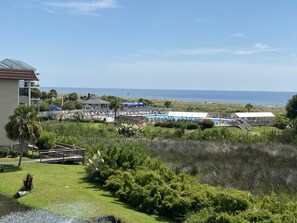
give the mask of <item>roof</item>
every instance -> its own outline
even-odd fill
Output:
[[[0,68],[6,69],[10,69],[11,68],[6,65],[0,62]]]
[[[13,69],[1,68],[0,66],[0,79],[5,79],[20,80],[24,80],[37,81],[38,79],[35,74],[33,70],[17,69]]]
[[[142,106],[145,104],[142,102],[123,102],[122,105],[130,107],[137,106]]]
[[[208,114],[209,113],[203,112],[175,112],[171,111],[168,114],[168,116],[178,117],[177,116],[181,117],[196,118],[206,118]]]
[[[236,113],[234,114],[240,118],[253,118],[260,117],[258,118],[263,117],[275,117],[275,115],[273,113],[269,112],[244,112],[240,113]]]
[[[16,69],[33,70],[35,73],[36,69],[35,68],[29,65],[22,61],[13,59],[5,59],[0,62],[0,67],[8,69]]]
[[[110,104],[110,102],[100,99],[92,99],[84,100],[80,99],[79,102],[83,104],[95,105],[98,104]]]
[[[52,106],[52,108],[51,106],[49,110],[52,111],[57,111],[61,110],[61,108],[57,106]]]

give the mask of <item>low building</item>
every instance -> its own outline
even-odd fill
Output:
[[[31,82],[39,81],[37,77],[34,70],[26,69],[15,68],[11,68],[8,66],[0,62],[0,145],[8,145],[12,143],[6,136],[6,132],[4,128],[5,124],[8,122],[8,118],[11,113],[16,106],[22,103],[20,93],[21,90],[19,86],[21,81],[28,83],[28,88],[30,92],[31,86]],[[31,98],[29,91],[28,93],[28,98],[27,103],[30,104]]]
[[[87,100],[81,99],[79,99],[78,102],[82,104],[85,109],[91,109],[104,110],[108,110],[109,108],[110,102],[97,98],[92,99],[92,98],[88,99],[85,99]]]
[[[232,117],[237,119],[246,121],[249,125],[254,126],[262,126],[260,125],[269,126],[274,125],[275,116],[273,113],[269,112],[239,112],[233,114]]]

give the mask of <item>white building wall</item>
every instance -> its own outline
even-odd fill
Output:
[[[8,121],[8,116],[12,113],[14,108],[18,105],[19,101],[18,97],[19,93],[19,81],[17,80],[10,80],[0,79],[0,145],[7,145],[12,144],[12,141],[7,138],[6,136],[6,132],[4,128],[4,126]]]

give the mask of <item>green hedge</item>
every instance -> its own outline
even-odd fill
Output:
[[[109,147],[101,147],[98,153],[94,147],[92,156],[87,164],[87,171],[89,179],[102,182],[104,185],[123,201],[128,203],[141,211],[152,214],[164,215],[190,223],[195,222],[215,223],[231,222],[229,223],[250,222],[284,222],[280,219],[287,219],[289,222],[296,217],[297,209],[296,203],[289,200],[272,197],[259,198],[246,192],[239,191],[234,189],[224,190],[220,188],[207,185],[198,184],[195,179],[185,174],[177,174],[174,172],[159,159],[150,158],[141,145],[134,144],[131,142],[122,142]]]

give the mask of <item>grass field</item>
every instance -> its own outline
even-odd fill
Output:
[[[19,198],[19,202],[35,208],[46,210],[57,214],[78,219],[83,219],[85,220],[106,215],[113,215],[125,222],[137,223],[156,222],[173,222],[168,219],[162,217],[146,214],[133,210],[132,208],[121,202],[101,186],[90,183],[85,180],[85,171],[83,165],[63,165],[51,164],[29,163],[23,163],[22,168],[17,168],[15,164],[6,164],[2,161],[5,166],[5,171],[1,173],[0,190],[1,194],[11,197],[22,187],[22,181],[29,172],[33,177],[34,189],[29,195]]]
[[[214,113],[224,113],[228,114],[236,112],[248,112],[245,108],[245,104],[241,104],[221,103],[214,103],[192,102],[172,100],[171,100],[171,108],[172,110],[183,111],[196,111]],[[286,113],[285,108],[285,106],[270,106],[254,105],[250,112],[271,112],[275,114],[275,115],[284,114]],[[153,103],[159,107],[163,107],[166,100],[164,100],[152,99]]]

